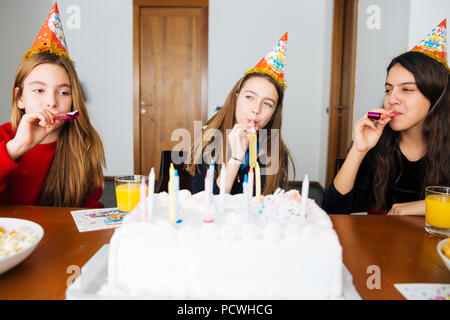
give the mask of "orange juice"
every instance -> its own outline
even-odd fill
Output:
[[[445,195],[428,195],[425,199],[426,213],[425,217],[426,223],[432,226],[440,228],[450,228],[450,197]]]
[[[140,183],[126,183],[122,184],[116,185],[116,197],[118,210],[121,212],[131,212],[140,201]],[[148,193],[148,189],[147,187],[146,193]]]

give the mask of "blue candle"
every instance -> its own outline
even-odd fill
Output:
[[[212,191],[210,182],[211,178],[209,175],[209,169],[208,171],[205,178],[205,190],[207,205],[207,210],[205,218],[205,219],[202,220],[206,223],[210,223],[214,222],[211,216],[211,212],[212,208],[211,209],[212,203]]]

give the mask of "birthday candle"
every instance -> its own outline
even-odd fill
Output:
[[[255,182],[256,194],[256,200],[259,205],[261,202],[261,180],[260,167],[258,162],[256,162],[255,171],[255,176],[256,184]]]
[[[213,160],[211,160],[211,163],[209,169],[209,188],[208,197],[210,204],[211,208],[210,212],[212,211],[213,201],[214,180],[215,170],[215,166]],[[210,219],[212,222],[211,216]]]
[[[224,203],[226,184],[226,167],[224,163],[222,166],[222,168],[220,174],[220,207],[222,214],[224,211]]]
[[[154,189],[155,183],[155,174],[154,169],[152,166],[149,176],[148,195],[147,200],[148,214],[148,218],[151,218],[153,210]]]
[[[206,198],[207,204],[207,210],[205,218],[203,221],[206,223],[210,223],[214,221],[212,219],[211,217],[211,213],[212,207],[211,209],[212,204],[212,200],[211,195],[212,193],[210,181],[209,170],[206,174],[205,181],[205,191],[207,199]]]
[[[170,164],[169,173],[169,181],[174,179],[175,171],[173,163]]]
[[[248,175],[249,191],[250,197],[254,196],[253,195],[254,181],[254,172],[253,167],[250,167]]]
[[[244,176],[243,189],[244,199],[245,205],[245,209],[244,213],[246,221],[247,222],[249,223],[250,221],[250,216],[249,197],[249,195],[248,176],[246,175]]]
[[[301,216],[305,217],[306,209],[306,202],[308,197],[309,189],[309,179],[307,174],[306,174],[302,184],[301,202],[300,204],[301,212]]]
[[[171,223],[175,226],[175,209],[174,180],[175,171],[173,163],[170,164],[169,173],[169,180],[168,187],[170,202],[169,212],[170,214],[170,219]]]
[[[175,219],[176,223],[181,223],[182,221],[181,217],[180,219],[179,204],[179,187],[180,189],[179,182],[179,177],[178,170],[175,170],[174,179],[174,195],[175,201],[174,199],[175,205]]]
[[[213,192],[214,180],[214,172],[215,168],[213,160],[212,160],[208,170],[209,178],[209,182],[211,190],[211,192]]]
[[[250,167],[248,175],[249,193],[249,207],[250,212],[252,208],[251,205],[251,201],[253,197],[254,183],[254,171],[253,167]]]
[[[146,221],[147,217],[147,203],[146,198],[147,198],[146,194],[147,188],[145,180],[145,177],[142,177],[141,181],[140,190],[140,215],[141,221]]]
[[[254,127],[252,127],[250,135],[249,146],[250,150],[250,154],[249,161],[250,167],[255,167],[257,156],[256,144],[257,140],[256,131]]]
[[[168,187],[170,200],[170,205],[169,210],[170,220],[171,224],[175,226],[175,210],[174,191],[174,181],[170,179]]]

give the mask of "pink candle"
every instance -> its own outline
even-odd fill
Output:
[[[250,167],[248,176],[249,190],[250,197],[254,196],[253,195],[254,181],[254,172],[253,167]]]

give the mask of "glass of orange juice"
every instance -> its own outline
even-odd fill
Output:
[[[140,201],[140,187],[142,178],[144,178],[147,185],[148,185],[148,176],[136,175],[130,175],[128,176],[121,176],[115,177],[115,186],[117,206],[119,212],[124,213],[128,213],[132,211]],[[148,194],[148,187],[146,192]]]
[[[425,216],[425,230],[430,233],[435,235],[444,236],[450,236],[450,187],[438,186],[429,186],[425,188],[425,205],[426,209]]]

